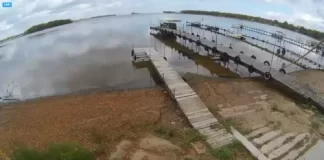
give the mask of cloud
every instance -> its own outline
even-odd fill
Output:
[[[123,2],[121,1],[115,1],[104,5],[104,7],[109,8],[114,7],[118,7],[122,6]]]
[[[184,9],[211,10],[216,10],[218,9],[212,6],[223,6],[218,8],[219,11],[223,11],[232,12],[227,7],[235,8],[235,5],[232,6],[228,4],[236,3],[238,5],[246,3],[238,0],[225,1],[203,0],[191,0],[178,0],[174,1],[170,0],[6,0],[13,2],[13,8],[0,8],[0,39],[17,34],[21,33],[30,27],[37,24],[46,22],[57,19],[79,19],[108,14],[128,14],[132,12],[160,12],[164,10],[173,10],[178,11]],[[277,19],[281,21],[287,21],[296,24],[318,29],[323,31],[324,7],[324,0],[258,0],[268,6],[270,7],[267,11],[261,10],[268,18]],[[248,13],[258,15],[260,14],[257,8],[253,9],[246,7],[240,7],[239,10],[232,10],[242,13]],[[278,6],[284,6],[293,11],[292,13],[287,13],[287,11],[280,10],[276,8]]]
[[[1,21],[3,22],[0,22],[0,31],[3,31],[8,30],[12,28],[13,24],[9,24],[5,21]]]
[[[324,31],[324,0],[263,0],[266,1],[264,2],[277,4],[278,3],[284,3],[287,8],[292,10],[292,13],[287,14],[285,11],[280,12],[268,11],[266,13],[267,17],[272,19],[276,19],[280,21],[287,21],[287,22],[313,29]]]
[[[80,4],[76,5],[76,8],[80,9],[84,9],[92,7],[91,6],[91,4],[87,3],[83,3],[85,4]]]
[[[124,5],[124,1],[131,5],[133,0],[72,0],[11,0],[13,4],[13,8],[0,8],[0,39],[10,36],[14,34],[18,34],[23,32],[30,27],[36,24],[42,23],[57,19],[68,19],[66,18],[75,19],[86,18],[88,17],[107,14],[116,14],[130,12],[126,9],[122,9]]]

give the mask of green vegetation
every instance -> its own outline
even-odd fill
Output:
[[[193,142],[201,141],[205,141],[206,139],[206,137],[205,137],[195,130],[193,129],[189,129],[179,130],[175,128],[161,125],[154,128],[154,133],[158,136],[162,138],[170,140],[170,139],[174,138],[180,141],[181,145],[184,147],[188,147]]]
[[[276,26],[289,30],[297,32],[311,37],[315,39],[320,40],[324,38],[324,33],[316,30],[308,29],[305,28],[301,26],[295,26],[292,24],[287,23],[289,22],[280,22],[276,20],[271,20],[259,17],[256,17],[247,15],[232,13],[228,13],[213,11],[207,11],[189,10],[183,10],[185,11],[181,11],[181,13],[186,14],[190,14],[209,15],[221,17],[226,17],[239,19],[251,21],[266,24]]]
[[[232,160],[237,159],[252,160],[254,159],[251,155],[246,149],[243,145],[236,141],[232,143],[222,147],[218,149],[211,149],[211,154],[215,157],[220,160]]]
[[[24,35],[22,34],[18,34],[20,35],[11,36],[4,39],[0,40],[0,43],[2,43],[6,41],[12,40],[20,37]]]
[[[159,137],[167,139],[171,138],[175,136],[175,132],[176,132],[174,129],[163,126],[156,126],[158,127],[154,128],[154,133],[158,135]]]
[[[33,26],[28,29],[24,32],[25,35],[28,34],[36,32],[50,28],[66,24],[72,23],[73,21],[69,19],[64,19],[66,20],[59,20],[51,21],[47,23],[44,23]]]
[[[38,151],[38,150],[25,147],[19,147],[13,152],[12,159],[15,160],[94,160],[94,157],[92,153],[86,149],[81,147],[79,144],[73,143],[62,143],[60,144],[51,144],[46,151]]]
[[[177,12],[173,11],[163,11],[163,13],[168,14],[175,14]]]
[[[197,131],[193,129],[185,129],[181,135],[182,135],[182,142],[184,146],[188,146],[191,144],[189,143],[200,141],[205,141],[206,139],[206,137],[201,134]]]

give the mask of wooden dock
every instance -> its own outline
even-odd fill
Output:
[[[151,27],[151,29],[159,31],[168,34],[184,37],[188,40],[190,40],[195,43],[210,50],[215,51],[217,48],[217,53],[223,56],[227,57],[235,62],[236,59],[237,64],[247,67],[248,69],[256,72],[265,77],[269,77],[268,75],[271,75],[270,78],[280,83],[289,89],[302,97],[306,100],[312,105],[316,106],[320,111],[324,112],[324,99],[322,99],[318,93],[311,88],[299,82],[293,77],[282,73],[277,70],[260,62],[256,61],[250,57],[246,56],[247,55],[242,54],[238,51],[219,45],[216,46],[216,43],[204,39],[200,39],[200,37],[195,36],[183,31],[157,27]]]
[[[217,148],[232,142],[234,138],[232,134],[230,133],[224,128],[222,126],[214,116],[203,103],[198,96],[192,89],[172,67],[154,48],[134,48],[134,56],[139,55],[143,56],[145,53],[148,58],[153,64],[156,70],[160,77],[164,82],[167,89],[169,93],[172,97],[176,101],[186,117],[194,128],[207,138],[207,142],[214,148]]]

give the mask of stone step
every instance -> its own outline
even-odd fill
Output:
[[[260,128],[256,130],[255,130],[249,134],[245,136],[245,137],[249,139],[249,138],[253,138],[259,135],[267,132],[273,129],[270,127],[266,127],[268,126]]]
[[[258,145],[261,145],[270,140],[278,136],[282,133],[280,130],[275,130],[277,131],[272,131],[268,132],[262,136],[258,138],[253,139],[253,142]]]
[[[250,141],[234,128],[231,125],[230,129],[231,127],[231,132],[232,132],[234,137],[253,155],[256,159],[261,160],[268,160],[268,158],[263,155],[263,153],[258,150]]]
[[[308,136],[309,136],[309,133],[303,133],[298,135],[291,141],[292,142],[287,143],[273,151],[269,154],[268,158],[270,159],[274,159],[279,157],[283,155],[291,149],[299,142],[301,141]]]
[[[260,150],[262,153],[267,154],[271,152],[273,150],[283,145],[286,139],[290,138],[297,135],[297,133],[287,133],[285,134],[284,135],[277,138],[262,146]]]
[[[282,158],[282,160],[295,160],[299,155],[300,157],[300,154],[304,152],[307,147],[311,145],[311,140],[308,141],[304,143],[303,144],[301,147],[295,149],[290,151],[287,155]]]
[[[311,147],[301,156],[296,160],[323,160],[324,154],[323,150],[324,146],[324,141],[320,139],[318,140],[317,140],[316,144]]]

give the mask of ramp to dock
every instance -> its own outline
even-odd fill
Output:
[[[154,48],[134,48],[134,55],[139,54],[143,55],[143,53],[147,54],[148,58],[150,59],[159,75],[164,82],[170,94],[175,100],[189,121],[192,126],[203,135],[207,137],[207,142],[214,148],[218,148],[232,142],[234,138],[232,134],[227,131],[218,121],[214,116],[203,103],[198,96],[192,89],[182,78],[169,64]]]
[[[195,36],[183,31],[165,28],[155,27],[151,27],[151,29],[160,31],[166,33],[171,33],[177,36],[186,37],[187,40],[192,40],[192,42],[197,43],[198,42],[200,46],[205,47],[212,50],[217,48],[218,53],[228,56],[230,59],[235,60],[239,56],[239,60],[238,64],[254,70],[258,73],[263,76],[267,73],[271,73],[271,78],[285,86],[288,90],[289,89],[302,97],[306,100],[311,104],[317,107],[320,111],[324,112],[324,101],[317,92],[308,86],[303,84],[299,82],[293,77],[289,75],[284,74],[273,68],[255,60],[247,56],[227,47],[222,46],[208,40],[202,39],[199,37]]]

